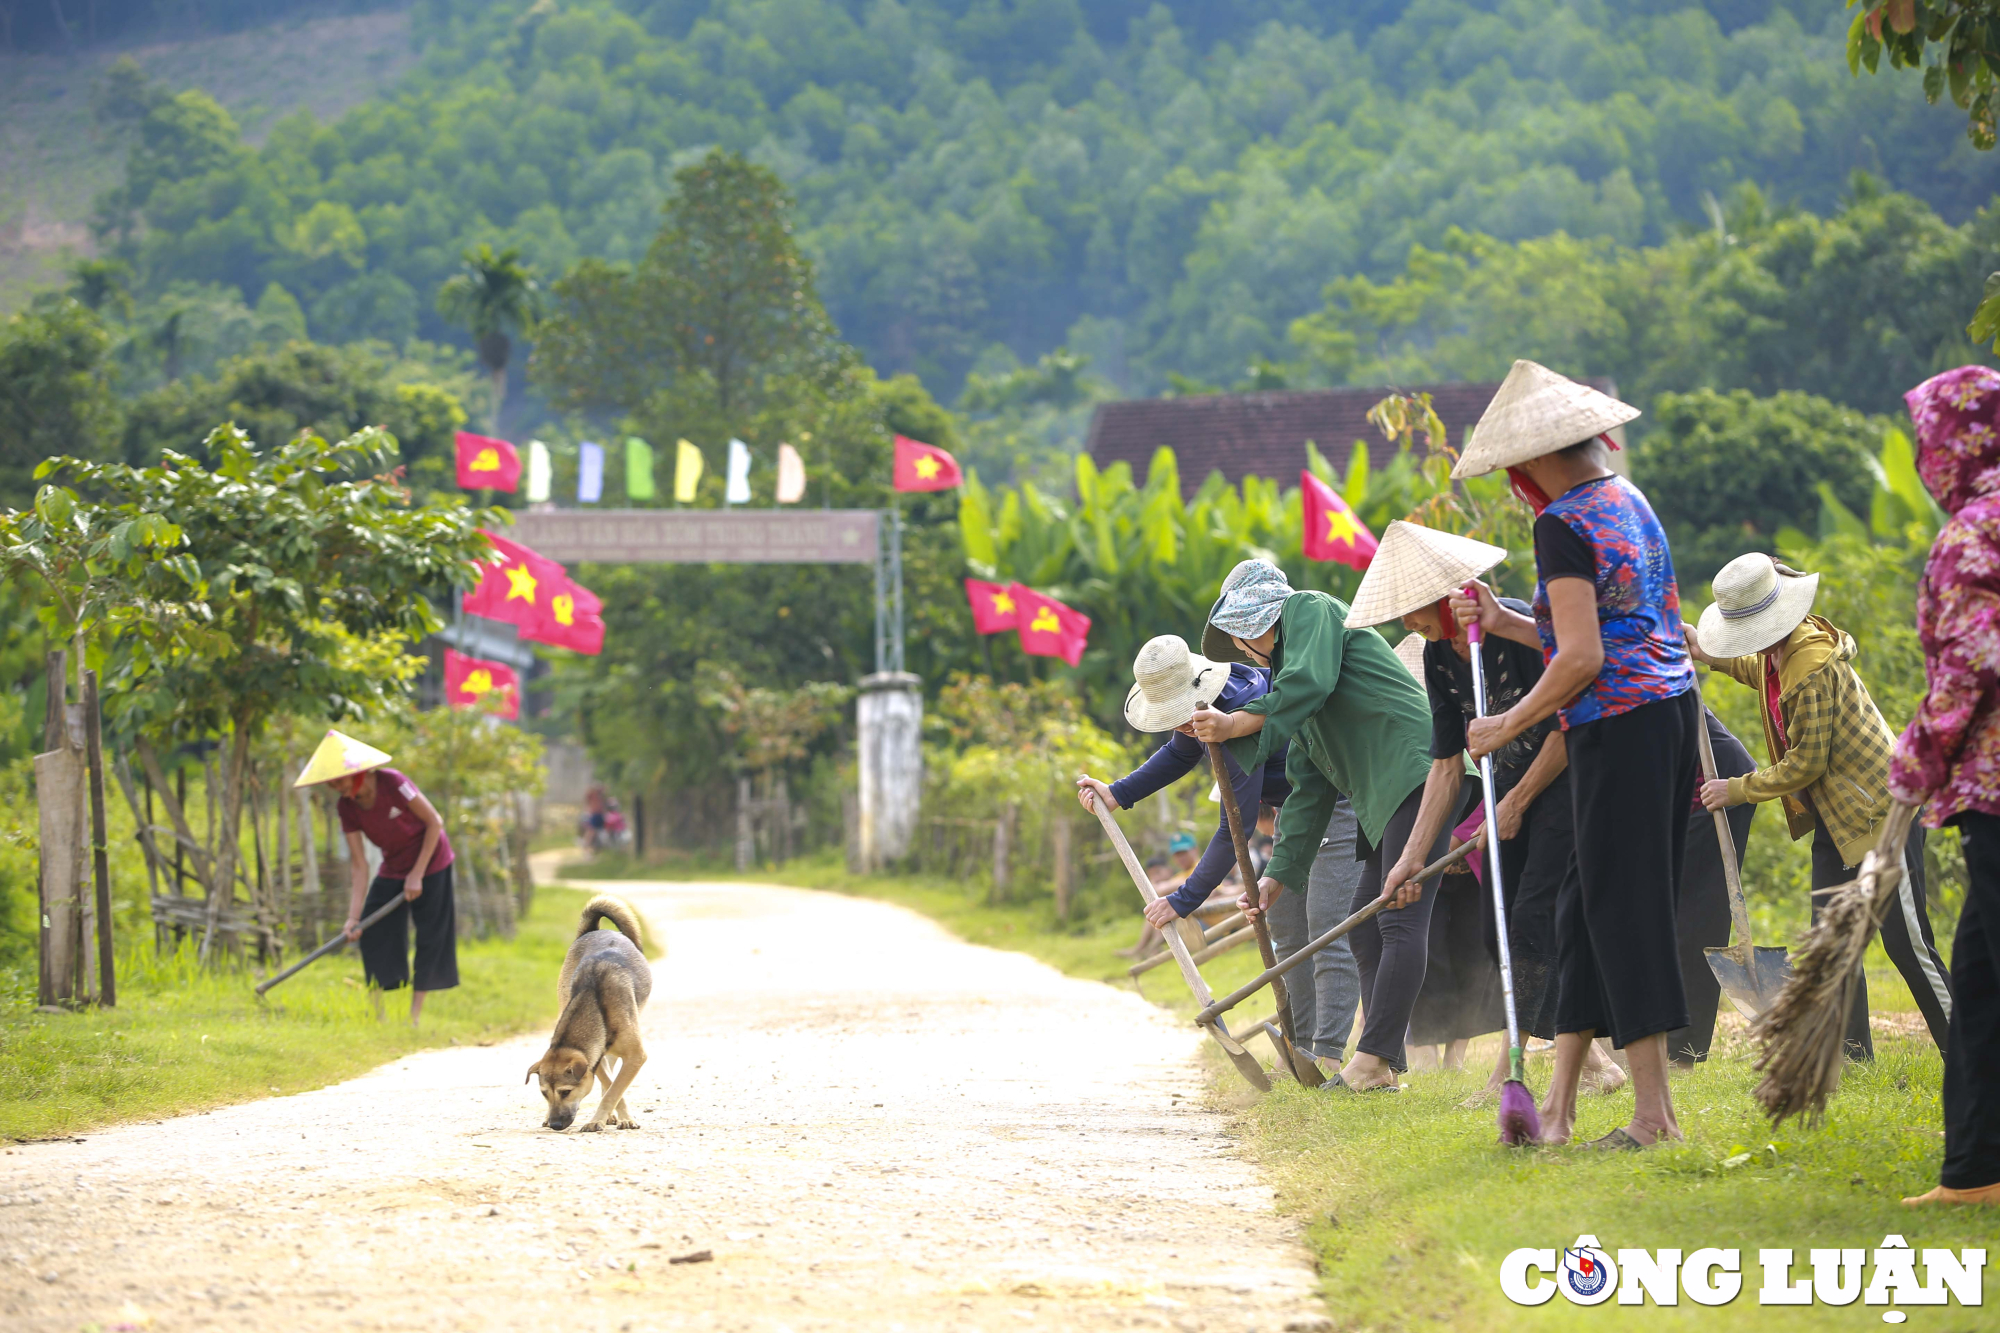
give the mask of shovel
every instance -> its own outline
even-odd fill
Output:
[[[255,994],[261,997],[272,988],[288,979],[319,959],[338,950],[349,942],[342,931],[287,969],[255,986]],[[383,919],[407,900],[399,893],[358,923],[357,930],[364,931]]]
[[[1226,765],[1224,752],[1220,743],[1208,742],[1206,746],[1230,833],[1241,880],[1249,902],[1258,902],[1258,878],[1253,868],[1248,849],[1248,833]],[[1284,983],[1280,976],[1274,976],[1271,984],[1281,1030],[1273,1036],[1282,1060],[1304,1087],[1318,1087],[1326,1081],[1313,1058],[1298,1053],[1292,1016]],[[1264,966],[1268,970],[1278,965],[1266,915],[1259,911],[1252,923]]]
[[[1773,1005],[1792,971],[1786,948],[1778,946],[1754,946],[1733,842],[1725,811],[1711,811],[1718,837],[1736,943],[1724,948],[1708,947],[1703,952],[1724,994],[1745,1018],[1754,1021]],[[1698,723],[1698,738],[1703,782],[1716,778],[1716,767],[1705,714]]]
[[[1107,833],[1144,901],[1151,904],[1158,896],[1132,848],[1109,811],[1092,793],[1089,804]],[[1260,1062],[1233,1037],[1219,1020],[1209,1019],[1199,1024],[1218,1044],[1245,1079],[1260,1091],[1270,1091],[1271,1085]],[[1173,955],[1190,990],[1199,1004],[1207,1007],[1212,1001],[1212,994],[1190,955],[1186,942],[1178,931],[1168,930],[1161,933]]]

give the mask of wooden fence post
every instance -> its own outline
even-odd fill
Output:
[[[1072,891],[1071,841],[1071,823],[1066,813],[1059,813],[1054,816],[1051,828],[1051,840],[1054,865],[1053,872],[1056,915],[1060,921],[1068,921]]]
[[[116,1007],[115,957],[107,842],[103,754],[101,736],[101,715],[97,673],[93,670],[84,670],[83,703],[91,826],[91,839],[99,971],[99,1001],[105,1007]]]
[[[45,752],[34,757],[40,848],[40,931],[39,1004],[49,1006],[79,998],[83,952],[81,909],[82,855],[85,844],[84,812],[86,777],[82,753],[72,744],[66,704],[65,652],[56,649],[47,656],[48,706],[45,715]]]
[[[737,794],[735,862],[737,873],[747,873],[754,858],[754,835],[752,821],[752,806],[751,779],[746,774],[738,777]]]
[[[1007,901],[1011,880],[1011,864],[1015,826],[1019,805],[1018,801],[1009,800],[995,824],[992,867],[993,879],[993,902]]]

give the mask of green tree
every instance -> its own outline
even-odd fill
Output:
[[[61,453],[96,459],[107,454],[119,431],[120,411],[110,386],[107,363],[110,337],[101,320],[79,301],[66,296],[13,316],[0,329],[0,505],[26,506],[34,496],[33,472],[44,459]]]
[[[395,440],[415,482],[427,488],[445,485],[454,434],[467,418],[456,394],[431,382],[399,383],[399,368],[377,349],[364,346],[337,348],[307,343],[295,343],[226,362],[213,378],[198,376],[171,383],[139,398],[130,407],[122,437],[125,460],[142,465],[170,451],[200,454],[216,420],[233,420],[256,439],[285,439],[304,431],[331,438],[346,438],[372,425],[384,427]]]
[[[439,287],[436,302],[438,313],[470,332],[480,363],[492,378],[492,408],[488,428],[498,433],[500,413],[505,400],[507,373],[512,347],[510,335],[522,335],[531,330],[540,308],[540,291],[531,268],[522,262],[518,247],[496,252],[485,242],[465,252],[461,269]]]
[[[724,437],[777,402],[828,389],[853,356],[839,343],[815,293],[812,267],[793,236],[791,197],[773,172],[732,153],[714,149],[704,160],[675,173],[676,192],[663,208],[663,223],[641,263],[633,269],[587,259],[555,285],[556,308],[539,330],[530,372],[560,406],[576,410],[610,410],[677,421],[682,435]]]
[[[458,503],[412,507],[407,491],[378,473],[394,459],[395,440],[373,426],[335,444],[308,432],[262,451],[241,430],[225,425],[204,443],[213,464],[170,450],[157,467],[142,468],[67,458],[52,461],[66,522],[82,518],[115,541],[118,522],[148,523],[177,537],[172,572],[194,589],[210,640],[206,650],[142,656],[113,651],[104,682],[116,730],[137,737],[137,749],[157,790],[168,791],[157,746],[218,735],[224,742],[219,833],[214,859],[195,849],[192,861],[209,898],[211,928],[236,883],[247,762],[252,744],[272,717],[283,714],[335,721],[387,708],[401,698],[402,680],[384,648],[442,627],[424,589],[471,585],[490,546],[477,529],[498,519]],[[180,808],[169,799],[167,808],[184,843],[199,848]]]
[[[1947,92],[1953,104],[1967,112],[1967,136],[1977,149],[1993,149],[2000,109],[1995,100],[1994,79],[2000,71],[2000,5],[1991,0],[1878,0],[1870,4],[1848,0],[1849,8],[1859,7],[1848,30],[1847,57],[1851,72],[1858,75],[1863,67],[1874,74],[1885,52],[1892,68],[1922,69],[1922,88],[1925,100],[1935,105]]]
[[[1814,527],[1824,492],[1865,511],[1873,484],[1870,466],[1889,423],[1812,395],[1786,392],[1762,399],[1745,390],[1697,392],[1659,395],[1652,406],[1652,428],[1632,458],[1633,478],[1649,497],[1668,534],[1683,589],[1702,587],[1724,563],[1751,550],[1776,554],[1781,530]]]

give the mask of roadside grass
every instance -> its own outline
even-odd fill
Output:
[[[326,1086],[417,1050],[458,1044],[486,1044],[553,1020],[555,977],[587,895],[569,888],[540,887],[514,938],[460,942],[461,986],[427,998],[421,1030],[407,1024],[407,990],[386,995],[384,1020],[376,1019],[357,956],[350,952],[325,958],[258,1001],[252,989],[259,976],[243,968],[207,969],[195,963],[191,942],[170,955],[156,956],[149,942],[135,940],[119,960],[119,1007],[53,1015],[34,1011],[32,991],[0,1007],[0,1137],[18,1140],[65,1136],[119,1122],[152,1119]]]
[[[1794,1249],[1793,1281],[1810,1274],[1809,1249],[1874,1249],[1893,1233],[1917,1250],[1990,1246],[1996,1221],[1989,1210],[1907,1210],[1898,1200],[1934,1185],[1941,1151],[1940,1059],[1915,1017],[1915,1003],[1877,943],[1868,963],[1878,1057],[1872,1065],[1852,1064],[1821,1126],[1771,1129],[1752,1101],[1754,1049],[1726,1004],[1710,1061],[1673,1081],[1686,1143],[1639,1153],[1601,1154],[1578,1149],[1519,1151],[1497,1147],[1495,1108],[1459,1106],[1482,1085],[1499,1047],[1497,1036],[1473,1042],[1465,1071],[1411,1074],[1402,1094],[1358,1096],[1279,1083],[1268,1097],[1252,1094],[1217,1052],[1209,1052],[1217,1101],[1235,1110],[1246,1140],[1317,1258],[1328,1311],[1343,1330],[1425,1327],[1565,1328],[1616,1319],[1648,1327],[1819,1329],[1841,1318],[1876,1324],[1881,1307],[1759,1306],[1760,1248]],[[694,861],[639,864],[610,855],[561,867],[577,879],[757,880],[878,898],[925,913],[971,943],[1026,952],[1073,976],[1126,985],[1136,913],[1061,927],[1047,902],[990,905],[970,886],[930,877],[851,875],[834,855],[820,855],[743,875]],[[1498,1265],[1516,1247],[1564,1248],[1586,1233],[1607,1249],[1735,1248],[1741,1251],[1743,1290],[1728,1304],[1586,1310],[1558,1297],[1539,1307],[1516,1307],[1499,1292]],[[1633,1108],[1630,1092],[1584,1099],[1577,1130],[1587,1140],[1626,1122]],[[1142,993],[1171,1012],[1191,1017],[1196,1007],[1170,964],[1141,978]],[[1951,1306],[1911,1312],[1927,1329],[2000,1329],[2000,1314]],[[1239,948],[1203,966],[1218,995],[1258,971],[1254,948]],[[1529,1081],[1538,1092],[1548,1085],[1549,1061],[1530,1061]],[[1261,996],[1238,1011],[1250,1019],[1270,1012]]]

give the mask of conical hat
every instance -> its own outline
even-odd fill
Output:
[[[1455,480],[1478,476],[1561,450],[1621,425],[1641,415],[1640,410],[1528,360],[1517,360],[1481,417],[1451,475]]]
[[[1426,642],[1422,635],[1411,632],[1395,645],[1394,651],[1397,657],[1410,672],[1420,686],[1424,686],[1423,654]]]
[[[1349,627],[1359,628],[1388,622],[1444,598],[1504,560],[1508,553],[1504,548],[1397,519],[1388,526],[1355,595],[1346,622]]]
[[[390,762],[392,756],[330,728],[294,785],[298,789],[383,766]]]

